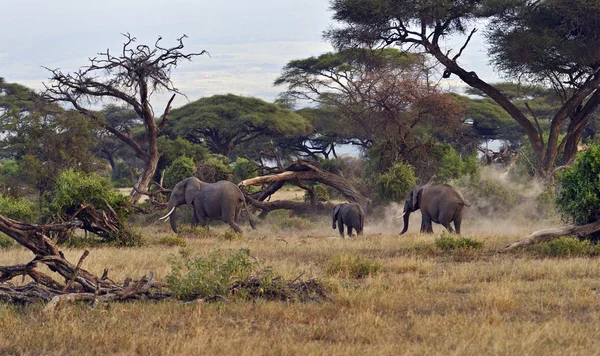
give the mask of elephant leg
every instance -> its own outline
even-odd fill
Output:
[[[442,224],[450,233],[454,233],[454,231],[451,225],[451,222],[447,222]]]
[[[338,227],[339,233],[341,237],[344,237],[344,225],[341,218],[338,218],[337,224],[338,222]]]
[[[357,236],[363,235],[362,234],[363,232],[361,228],[356,228]]]
[[[235,232],[238,233],[243,234],[243,232],[241,228],[237,225],[235,221],[231,220],[227,222]]]
[[[454,220],[454,225],[456,230],[456,234],[460,235],[461,227],[462,218],[461,216],[457,216]]]
[[[348,237],[351,237],[352,235],[352,229],[353,231],[352,225],[348,225],[347,227],[347,231]]]
[[[422,220],[420,233],[432,233],[432,224],[431,219],[430,217],[426,215],[422,215]]]

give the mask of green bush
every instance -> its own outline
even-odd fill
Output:
[[[37,217],[36,207],[34,203],[24,198],[17,198],[0,194],[0,215],[7,217],[12,219],[30,223],[34,222]]]
[[[229,161],[227,157],[221,155],[215,154],[211,154],[207,159],[203,161],[198,164],[198,168],[196,172],[196,176],[201,180],[206,182],[213,183],[222,180],[231,180],[233,173],[232,167],[229,166]]]
[[[382,266],[380,262],[367,259],[354,254],[350,254],[342,253],[342,254],[335,256],[328,261],[326,271],[327,275],[332,276],[339,276],[343,278],[363,278],[377,273],[381,270]]]
[[[0,233],[0,248],[7,248],[12,246],[15,245],[15,241],[11,238],[3,233]]]
[[[596,247],[591,244],[589,240],[579,240],[578,238],[568,237],[564,237],[545,243],[543,246],[543,250],[545,254],[553,257],[564,257],[587,256],[597,254]]]
[[[174,160],[172,164],[166,168],[163,180],[164,187],[169,189],[172,188],[179,182],[186,178],[190,177],[194,175],[196,171],[196,166],[193,159],[186,156],[180,156]]]
[[[411,165],[404,163],[397,163],[386,171],[386,173],[380,175],[376,181],[376,189],[377,199],[382,202],[391,201],[401,201],[405,199],[408,193],[416,184],[416,179],[413,168]]]
[[[483,249],[484,243],[480,241],[477,241],[467,237],[455,237],[447,233],[443,233],[439,238],[435,239],[435,246],[441,250],[444,251],[473,250],[479,250]]]
[[[249,278],[253,270],[254,262],[250,260],[250,251],[246,249],[241,250],[227,257],[222,256],[218,250],[206,257],[201,257],[193,259],[185,257],[183,261],[177,260],[173,260],[171,273],[167,276],[167,283],[169,288],[178,299],[189,300],[216,295],[227,296],[230,294],[230,289],[233,283],[239,280],[244,280]]]
[[[106,202],[113,208],[121,220],[126,220],[134,212],[129,202],[128,197],[113,191],[109,179],[101,176],[95,173],[85,173],[72,170],[66,170],[61,173],[56,182],[56,187],[53,193],[53,197],[47,209],[50,214],[61,218],[69,215],[79,209],[82,204],[91,203],[98,209],[105,209],[109,210],[105,203]]]
[[[588,150],[579,154],[574,165],[562,171],[559,175],[560,188],[556,198],[556,203],[561,214],[564,220],[579,225],[583,225],[600,219],[600,145],[594,144],[588,145]]]
[[[258,169],[256,165],[247,159],[241,157],[237,157],[235,162],[232,167],[234,175],[234,182],[238,183],[246,179],[257,177]]]
[[[250,249],[242,249],[227,256],[223,256],[218,250],[205,257],[191,258],[188,250],[182,250],[180,259],[173,258],[171,262],[171,271],[167,278],[168,287],[179,300],[191,300],[199,298],[232,297],[246,299],[256,297],[261,297],[271,299],[291,299],[284,279],[280,276],[275,274],[270,266],[260,266],[258,262],[250,257]]]
[[[463,161],[463,159],[456,150],[454,150],[451,146],[447,145],[443,150],[440,167],[436,175],[435,181],[438,183],[447,183],[452,180],[457,179],[463,176],[468,175],[475,177],[479,177],[479,167],[476,155],[467,156]]]
[[[95,232],[95,229],[91,228],[92,220],[87,220],[78,215],[84,224],[84,228],[93,231],[104,239],[104,241],[123,246],[132,246],[140,244],[142,240],[141,235],[130,230],[126,224],[127,219],[133,214],[133,209],[129,201],[128,197],[113,191],[109,179],[94,173],[84,173],[71,170],[65,170],[57,177],[55,190],[52,192],[53,196],[49,203],[44,206],[44,212],[48,219],[55,221],[63,221],[70,218],[80,210],[82,205],[92,204],[96,210],[108,215],[115,211],[120,224],[117,231],[113,233]]]

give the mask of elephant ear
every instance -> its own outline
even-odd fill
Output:
[[[188,182],[188,184],[185,188],[185,197],[186,203],[187,205],[191,205],[193,201],[196,197],[200,191],[201,185],[192,184],[192,182]]]
[[[423,188],[421,186],[420,188],[416,188],[411,192],[412,196],[412,210],[415,211],[418,209],[419,209],[421,196],[422,196],[422,192]]]
[[[336,204],[338,205],[335,205],[332,211],[332,226],[335,230],[336,227],[337,215],[338,214],[341,207],[341,204]]]

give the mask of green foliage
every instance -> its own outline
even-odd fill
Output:
[[[82,172],[78,172],[70,169],[61,173],[56,182],[56,188],[53,192],[53,197],[46,210],[53,216],[58,217],[66,217],[70,214],[74,213],[82,204],[91,203],[98,209],[109,209],[104,201],[106,201],[115,211],[121,220],[126,220],[133,212],[127,197],[112,190],[110,181],[106,178],[94,173],[87,174]]]
[[[312,188],[314,192],[316,201],[326,201],[330,200],[330,198],[328,190],[326,185],[320,183],[316,183],[312,185]],[[304,201],[309,203],[310,199],[310,195],[308,191],[305,191],[304,196]]]
[[[0,249],[4,248],[8,248],[14,246],[16,242],[11,238],[3,233],[0,233]]]
[[[441,183],[447,183],[452,180],[457,179],[465,175],[470,175],[477,178],[479,174],[479,167],[476,155],[467,156],[464,160],[450,145],[445,145],[443,151],[441,165],[436,175],[436,182]]]
[[[289,299],[289,291],[284,279],[276,274],[270,266],[261,267],[256,260],[250,258],[250,250],[241,248],[238,252],[232,253],[228,256],[223,256],[218,250],[205,257],[191,258],[186,250],[181,253],[182,258],[178,259],[173,258],[171,262],[171,271],[167,278],[168,287],[179,300],[191,300],[199,298],[233,297],[245,299],[260,297],[271,299]]]
[[[362,278],[376,274],[381,270],[382,264],[378,261],[373,261],[369,259],[361,257],[355,254],[350,254],[342,253],[342,254],[335,256],[328,261],[326,268],[327,275],[332,276],[339,276],[343,278]]]
[[[166,280],[169,288],[178,299],[189,300],[217,295],[226,296],[230,295],[230,289],[234,282],[248,279],[253,271],[254,263],[250,259],[250,252],[247,248],[241,250],[225,258],[219,251],[214,252],[206,257],[201,257],[193,259],[184,257],[183,261],[173,259],[171,262],[171,271]]]
[[[32,223],[36,221],[37,215],[35,204],[27,199],[23,198],[17,198],[0,194],[0,215],[23,222],[27,222]]]
[[[244,142],[255,140],[260,136],[262,140],[275,137],[291,137],[310,133],[312,128],[309,122],[302,117],[278,105],[266,102],[257,98],[251,98],[228,94],[203,98],[179,108],[172,110],[170,114],[170,124],[167,128],[167,133],[172,136],[181,136],[196,142],[205,141],[213,153],[217,153],[227,156],[238,145]]]
[[[588,150],[579,155],[574,165],[563,170],[559,175],[560,188],[556,199],[556,203],[561,214],[564,220],[572,222],[577,225],[582,225],[596,221],[600,218],[600,145],[594,144],[588,145]]]
[[[256,165],[245,158],[237,157],[232,167],[234,175],[234,182],[238,183],[246,179],[257,177],[258,169]]]
[[[203,161],[209,157],[210,153],[206,145],[193,143],[181,137],[176,137],[175,139],[171,139],[166,136],[160,136],[157,143],[159,151],[161,154],[157,167],[157,175],[160,175],[166,167],[173,165],[174,161],[183,156],[189,157],[195,162],[199,162]],[[156,175],[155,180],[159,182],[159,177]]]
[[[241,239],[243,235],[240,233],[235,232],[233,229],[229,229],[227,230],[221,234],[219,234],[219,238],[220,238],[227,241],[232,241]]]
[[[598,254],[599,250],[598,245],[591,244],[589,240],[583,240],[573,237],[563,237],[543,244],[543,250],[544,254],[554,257],[565,257],[588,256],[594,256]]]
[[[165,169],[164,177],[163,182],[164,187],[169,189],[173,188],[176,184],[186,178],[193,176],[196,171],[196,166],[193,159],[186,156],[180,156],[174,160],[172,164]]]
[[[199,163],[196,175],[199,179],[205,182],[212,183],[222,180],[231,180],[233,173],[232,167],[229,164],[229,159],[222,155],[216,154],[212,154],[204,161]]]
[[[389,201],[401,201],[405,199],[408,193],[416,184],[416,179],[413,168],[411,165],[404,163],[397,163],[376,179],[377,199],[382,202]]]
[[[441,250],[446,252],[450,251],[471,250],[479,250],[483,249],[484,243],[467,237],[456,237],[448,233],[443,233],[439,238],[435,239],[435,246]]]

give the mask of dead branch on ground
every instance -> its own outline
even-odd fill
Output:
[[[559,228],[540,230],[534,232],[530,235],[523,239],[512,243],[503,248],[500,252],[504,252],[519,247],[541,242],[546,242],[566,236],[571,236],[586,237],[595,232],[600,231],[600,220],[581,226],[567,226]]]

